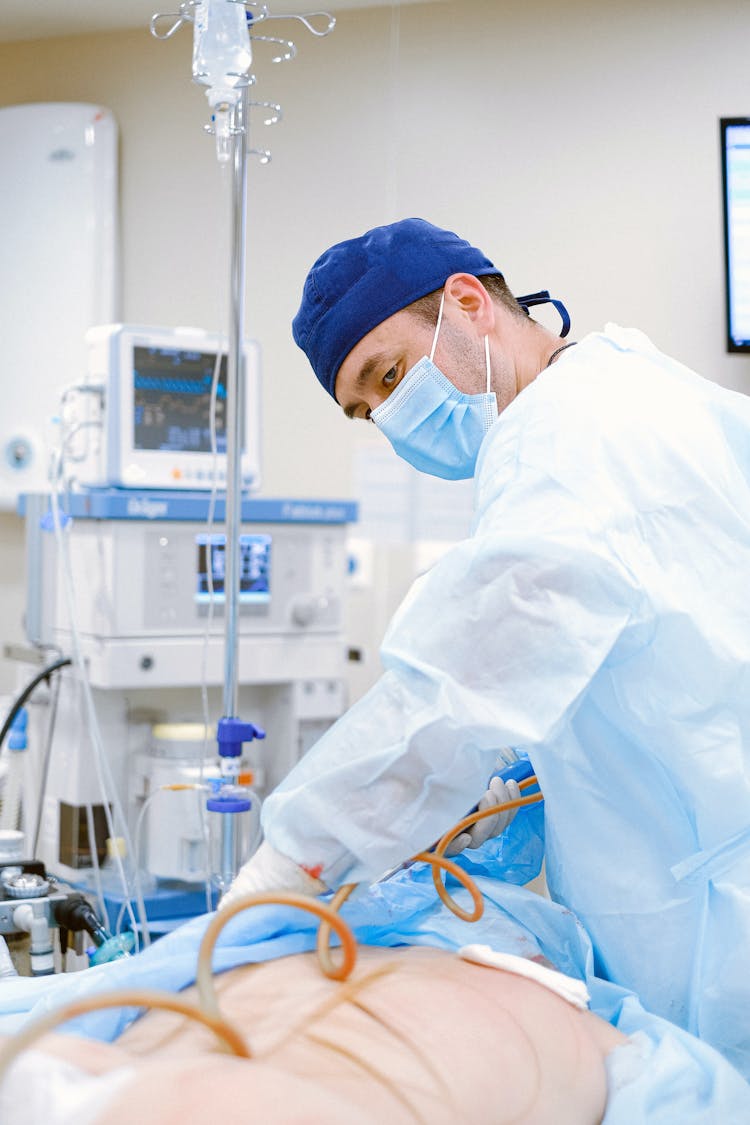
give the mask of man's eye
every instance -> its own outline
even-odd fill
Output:
[[[398,376],[396,367],[394,365],[383,377],[382,382],[387,387],[392,387],[395,383]]]

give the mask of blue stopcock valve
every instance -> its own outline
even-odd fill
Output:
[[[223,758],[235,758],[241,756],[243,743],[257,739],[264,739],[266,735],[265,731],[251,723],[245,722],[236,718],[223,718],[218,721],[217,736],[219,756]]]

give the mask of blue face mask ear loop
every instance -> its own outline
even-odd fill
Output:
[[[487,333],[484,338],[486,363],[487,381],[486,392],[487,394],[491,393],[491,366],[490,359],[489,338]]]

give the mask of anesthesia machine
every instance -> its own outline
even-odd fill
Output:
[[[65,552],[77,597],[75,622],[115,787],[126,803],[133,832],[142,803],[162,786],[194,783],[215,773],[216,753],[212,733],[218,712],[221,673],[226,535],[206,522],[211,498],[194,493],[102,490],[70,494],[65,501]],[[241,706],[268,735],[249,744],[242,767],[260,796],[274,786],[344,709],[345,642],[343,634],[347,526],[356,516],[352,503],[247,499],[243,499],[240,550],[239,669]],[[106,860],[104,811],[87,728],[85,703],[74,674],[63,669],[46,776],[40,779],[41,827],[36,854],[54,871],[73,881],[92,866],[85,805],[93,805],[100,862]],[[70,651],[72,637],[64,593],[60,552],[44,494],[24,497],[28,559],[27,633],[36,650]],[[199,882],[209,877],[196,796],[187,790],[164,791],[149,807],[140,843],[144,869],[154,877]],[[48,742],[49,706],[30,706],[28,744],[42,747]],[[36,823],[40,812],[29,803],[26,823]],[[223,516],[223,500],[218,500],[216,518]]]
[[[88,382],[69,395],[63,426],[67,475],[78,487],[54,495],[28,494],[20,502],[26,525],[28,587],[25,626],[32,653],[80,651],[114,790],[121,801],[133,849],[145,874],[153,879],[200,883],[209,878],[211,865],[201,805],[207,787],[218,778],[214,743],[221,685],[228,568],[224,494],[209,490],[209,481],[224,485],[225,399],[223,341],[190,331],[113,325],[89,332],[91,363]],[[356,517],[353,503],[252,498],[246,489],[242,499],[237,572],[238,675],[241,707],[265,739],[251,739],[234,772],[252,783],[255,828],[259,798],[277,783],[344,708],[345,644],[343,634],[347,525]],[[52,731],[50,707],[30,705],[27,745],[47,748],[44,763],[29,753],[24,818],[33,831],[34,856],[59,876],[78,883],[97,862],[107,864],[109,830],[99,771],[94,766],[86,698],[74,670],[61,670]],[[244,481],[258,483],[258,346],[244,345],[242,460]],[[170,488],[136,489],[128,486],[145,479]],[[90,853],[92,825],[97,854]]]

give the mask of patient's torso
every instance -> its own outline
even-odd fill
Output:
[[[358,1125],[423,1121],[433,1125],[521,1122],[581,1125],[602,1120],[607,1096],[603,1057],[625,1038],[589,1012],[579,1011],[539,984],[505,972],[461,961],[456,955],[430,948],[387,948],[361,947],[353,976],[343,985],[323,977],[314,954],[305,954],[232,970],[214,979],[222,1014],[244,1034],[254,1055],[251,1061],[224,1054],[210,1030],[169,1013],[152,1011],[132,1025],[109,1050],[113,1067],[137,1060],[138,1082],[118,1097],[106,1115],[107,1125],[219,1120],[225,1125],[232,1122],[319,1122]]]

